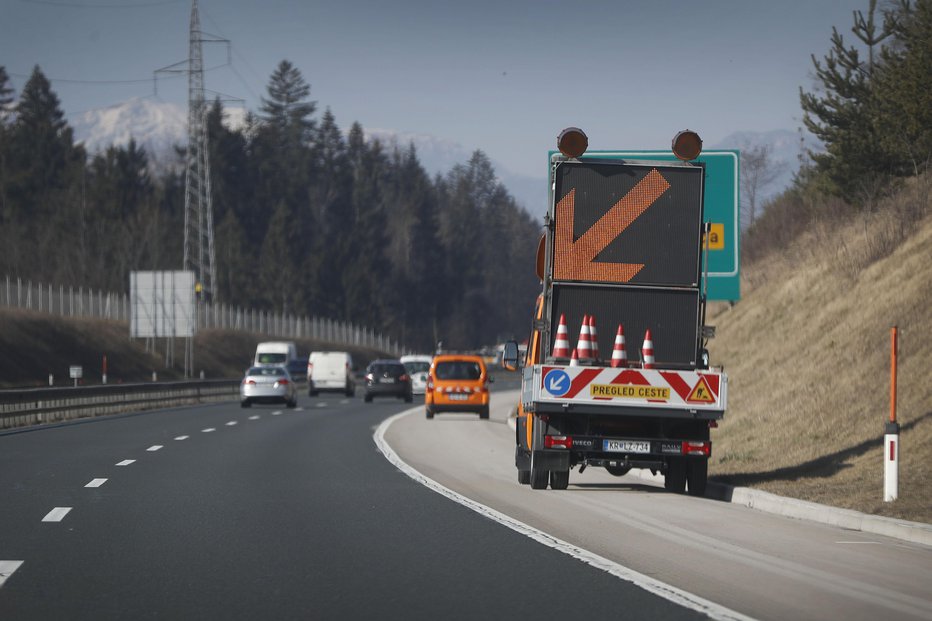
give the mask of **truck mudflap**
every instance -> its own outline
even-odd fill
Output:
[[[724,372],[712,370],[654,370],[621,368],[551,365],[533,365],[525,368],[522,385],[522,400],[526,412],[571,411],[608,413],[612,411],[622,414],[665,410],[655,414],[674,415],[677,410],[686,415],[700,414],[702,418],[722,418],[727,405],[727,377]]]

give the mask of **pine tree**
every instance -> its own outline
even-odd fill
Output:
[[[886,19],[883,28],[878,31],[874,18],[877,0],[871,0],[867,18],[859,11],[855,12],[852,33],[869,47],[867,63],[862,59],[857,48],[848,46],[835,27],[831,38],[832,48],[821,63],[813,55],[812,60],[819,85],[816,92],[807,93],[800,89],[800,96],[804,125],[824,143],[827,152],[810,154],[818,170],[823,173],[829,191],[855,203],[868,203],[874,199],[889,177],[893,165],[882,148],[875,121],[872,78],[874,70],[874,49],[891,34],[892,26]]]

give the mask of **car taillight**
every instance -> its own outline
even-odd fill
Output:
[[[573,440],[571,436],[548,436],[550,435],[544,437],[544,448],[561,448],[568,449],[572,448]]]
[[[426,388],[429,392],[430,391],[434,390],[434,380],[432,376],[428,374],[426,382]]]
[[[370,373],[369,373],[367,375],[366,373],[365,379],[370,383],[374,381],[374,374]]]
[[[312,373],[313,367],[313,363],[309,362],[308,361],[307,370],[308,374]]]
[[[278,386],[282,386],[287,385],[290,383],[288,379],[281,379],[277,381],[276,381],[275,385]]]
[[[400,380],[398,381],[406,382],[410,380],[409,376],[406,374],[402,374],[398,379]]]
[[[256,383],[254,380],[250,379],[248,380],[244,380],[244,383],[247,384],[251,385],[255,385]]]
[[[682,444],[682,454],[687,455],[697,455],[710,456],[711,450],[711,442],[699,441],[684,441]]]

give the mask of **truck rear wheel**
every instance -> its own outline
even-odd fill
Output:
[[[530,480],[529,482],[532,489],[538,490],[547,488],[550,472],[536,465],[536,460],[532,451],[531,461]]]
[[[530,483],[530,470],[518,470],[518,484],[526,485]]]
[[[689,495],[696,496],[704,496],[707,488],[708,460],[704,458],[699,458],[695,459],[689,459],[687,463],[686,474]]]
[[[569,480],[569,470],[562,471],[550,471],[550,487],[554,490],[563,490],[567,489]]]
[[[670,458],[665,476],[664,486],[666,490],[676,493],[684,494],[686,487],[686,477],[687,471],[685,459],[681,458]]]

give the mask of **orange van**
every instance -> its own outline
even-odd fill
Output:
[[[425,394],[426,417],[431,420],[436,413],[453,412],[477,412],[481,419],[489,419],[489,384],[492,380],[489,376],[483,357],[475,355],[443,354],[434,357],[430,367]]]

